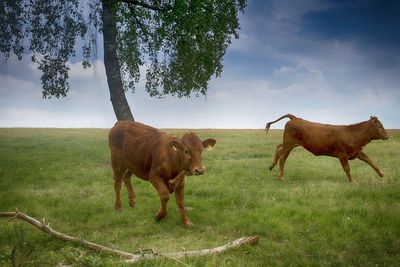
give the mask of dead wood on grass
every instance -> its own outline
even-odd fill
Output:
[[[39,221],[18,210],[14,212],[0,212],[0,217],[18,218],[29,223],[55,238],[61,240],[73,243],[96,251],[100,251],[119,256],[126,259],[125,261],[132,263],[142,260],[150,260],[160,258],[166,258],[180,262],[179,260],[188,257],[195,257],[218,254],[222,253],[227,250],[245,245],[256,245],[259,241],[259,236],[254,236],[242,237],[224,245],[214,248],[192,251],[162,253],[154,251],[153,249],[143,250],[134,253],[130,253],[114,249],[88,241],[84,239],[64,234],[55,230],[50,227],[49,223],[46,223],[44,218],[42,222]]]

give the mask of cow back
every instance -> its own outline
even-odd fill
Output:
[[[111,152],[114,156],[122,161],[123,166],[127,168],[134,174],[140,178],[145,180],[149,179],[150,172],[157,172],[165,176],[171,176],[175,175],[179,168],[179,160],[176,153],[172,149],[168,143],[173,139],[178,139],[173,137],[150,126],[141,123],[129,121],[120,121],[111,129],[109,137]]]
[[[362,146],[370,141],[364,139],[365,131],[361,126],[334,125],[317,123],[301,119],[295,119],[288,122],[285,127],[284,139],[302,146],[315,155],[323,155],[336,156],[339,154],[351,154],[358,153]]]

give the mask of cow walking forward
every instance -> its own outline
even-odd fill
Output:
[[[268,170],[273,170],[279,160],[279,167],[280,173],[278,178],[283,180],[284,174],[284,165],[287,158],[292,149],[300,145],[312,153],[317,156],[322,155],[335,157],[339,159],[350,183],[352,178],[348,161],[357,158],[369,164],[377,173],[382,178],[383,173],[361,149],[372,140],[380,139],[385,140],[389,138],[387,133],[378,118],[373,116],[367,121],[351,125],[334,125],[315,123],[302,119],[290,114],[287,114],[274,121],[267,123],[266,127],[266,133],[272,124],[286,118],[290,119],[285,126],[283,137],[283,143],[277,146],[274,158]]]
[[[138,122],[126,121],[118,121],[110,131],[109,136],[109,144],[111,152],[111,159],[114,176],[115,202],[115,210],[121,210],[120,192],[123,181],[127,189],[130,206],[134,207],[136,203],[136,195],[133,189],[130,178],[132,174],[144,180],[148,181],[154,186],[158,193],[161,201],[161,206],[156,216],[156,220],[162,220],[167,214],[166,206],[171,193],[175,191],[175,195],[176,201],[183,223],[188,226],[193,225],[186,214],[184,204],[184,190],[185,176],[196,175],[200,175],[205,173],[205,168],[202,163],[201,154],[204,148],[211,149],[215,144],[217,140],[211,139],[201,141],[194,132],[186,133],[180,138],[174,137],[157,129]]]

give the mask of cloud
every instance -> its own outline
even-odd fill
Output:
[[[1,66],[0,71],[0,112],[2,115],[0,118],[0,127],[111,127],[115,119],[109,99],[106,78],[104,72],[104,66],[101,61],[97,61],[94,69],[84,70],[80,62],[68,64],[71,68],[69,83],[70,83],[70,91],[66,98],[58,98],[42,99],[42,90],[40,82],[40,74],[31,64],[27,58],[20,62],[11,57],[7,64]]]
[[[107,120],[107,117],[93,116],[89,113],[83,114],[79,112],[65,112],[65,110],[49,109],[39,109],[35,107],[32,108],[10,107],[0,108],[0,113],[4,116],[2,120],[0,120],[0,127],[45,127],[68,128],[106,128],[110,127]]]
[[[400,25],[400,4],[395,1],[348,1],[342,2],[330,1],[332,5],[327,9],[311,11],[304,14],[301,20],[299,33],[306,38],[320,42],[328,43],[335,42],[350,43],[362,57],[362,63],[370,68],[398,68],[400,49],[400,35],[398,29],[398,25]]]
[[[8,99],[22,95],[24,95],[30,97],[40,97],[40,92],[38,95],[35,84],[31,81],[18,79],[14,77],[8,75],[4,75],[0,74],[0,83],[1,81],[0,90],[0,95],[1,101],[5,101]]]
[[[333,39],[352,40],[365,43],[364,45],[369,45],[383,47],[393,46],[398,47],[400,40],[400,36],[398,33],[398,26],[400,23],[399,10],[400,12],[400,4],[395,1],[386,0],[382,1],[353,1],[339,2],[330,1],[333,5],[329,8],[321,10],[310,11],[303,15],[302,19],[303,23],[304,32],[310,35],[314,34],[323,38]]]
[[[398,90],[389,94],[388,95],[387,90],[383,90],[378,88],[368,88],[361,90],[360,97],[360,101],[364,106],[369,107],[378,107],[383,109],[388,106],[397,106],[400,102],[400,93]]]
[[[357,28],[354,37],[342,22],[337,23],[322,14],[340,15],[362,3],[358,1],[328,1],[306,0],[298,2],[288,1],[250,1],[244,15],[240,15],[241,28],[239,40],[234,39],[223,60],[224,69],[221,77],[211,79],[207,96],[178,99],[170,96],[160,99],[151,98],[145,91],[143,77],[137,85],[135,93],[126,92],[135,119],[160,128],[264,128],[265,122],[273,120],[287,113],[291,113],[309,120],[334,124],[351,124],[368,119],[370,115],[377,115],[387,128],[400,127],[398,120],[400,113],[398,106],[400,102],[400,54],[398,49],[380,41],[367,43],[363,42],[363,38],[374,38],[374,31],[367,32]],[[111,127],[116,120],[112,109],[103,62],[99,59],[95,69],[83,70],[79,61],[70,63],[70,92],[66,98],[45,100],[41,99],[40,73],[28,58],[20,62],[11,57],[7,64],[0,65],[0,126],[83,127]],[[324,34],[324,29],[339,26],[330,33]],[[380,16],[372,14],[377,24],[381,20]],[[360,15],[356,14],[354,19],[362,21]],[[284,127],[282,122],[273,127]],[[387,29],[394,29],[393,25]]]
[[[283,66],[278,69],[275,69],[271,78],[271,89],[280,90],[290,87],[304,87],[315,92],[323,90],[327,90],[329,86],[326,82],[324,75],[322,71],[308,67],[304,65],[300,65],[295,67],[291,66]],[[301,84],[301,86],[297,85]]]
[[[349,69],[353,66],[357,68],[370,69],[390,68],[398,70],[400,63],[400,36],[397,26],[400,22],[400,16],[393,16],[399,13],[399,5],[392,2],[383,3],[371,1],[321,1],[305,0],[294,3],[286,0],[282,1],[261,1],[249,1],[246,12],[240,19],[243,34],[245,38],[233,41],[232,51],[241,52],[251,59],[256,57],[266,61],[270,71],[282,65],[298,65],[303,64],[321,69],[331,69],[336,72],[344,68]],[[353,24],[345,20],[354,20]],[[333,14],[328,16],[324,14]]]
[[[75,79],[92,79],[95,75],[94,71],[92,68],[86,69],[83,68],[80,61],[76,63],[69,63],[68,66],[70,68],[69,73],[70,77],[72,77]]]

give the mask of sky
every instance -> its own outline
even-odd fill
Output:
[[[224,67],[221,77],[212,77],[206,96],[179,99],[174,97],[150,98],[144,90],[144,80],[139,81],[135,93],[127,92],[127,98],[136,121],[142,122],[160,128],[264,128],[266,123],[288,113],[313,121],[332,124],[351,124],[367,120],[376,115],[387,129],[400,127],[400,1],[373,1],[363,0],[345,1],[301,0],[295,1],[249,0],[244,14],[240,15],[240,38],[232,41],[223,60]],[[4,56],[0,55],[0,127],[111,128],[116,120],[110,101],[102,56],[100,52],[94,68],[84,71],[79,62],[70,63],[70,91],[66,98],[42,99],[40,73],[27,55],[21,62],[12,56],[5,64]],[[271,128],[283,128],[285,121],[276,124]]]

